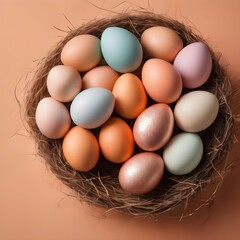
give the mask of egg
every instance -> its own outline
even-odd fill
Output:
[[[127,119],[131,119],[135,118],[146,108],[147,102],[147,96],[145,90],[141,81],[137,76],[131,73],[125,73],[118,78],[114,86],[113,91],[112,91],[115,98],[115,108],[118,113],[123,117]]]
[[[50,95],[55,99],[61,102],[67,102],[72,101],[72,100],[80,91],[82,86],[82,82],[81,77],[78,71],[71,67],[62,65],[57,65],[50,70],[48,75],[47,78],[47,88]]]
[[[176,101],[180,96],[182,89],[182,81],[179,73],[175,70],[171,64],[163,60],[154,58],[145,62],[143,66],[142,73],[142,81],[148,95],[155,101],[161,103],[171,103]]]
[[[63,48],[61,54],[61,60],[64,65],[70,66],[81,72],[87,71],[98,65],[101,60],[102,60],[102,56],[100,44],[100,39],[93,35],[87,34],[84,34],[77,36],[68,41]]]
[[[210,75],[212,67],[212,58],[207,46],[203,43],[201,42],[195,42],[193,43],[188,45],[181,50],[176,57],[173,64],[175,68],[180,74],[182,78],[184,87],[192,89],[195,88],[202,86],[208,79]]]
[[[61,103],[50,97],[46,97],[41,100],[38,104],[36,110],[35,116],[36,120],[36,123],[41,133],[45,136],[51,139],[55,139],[62,138],[68,131],[70,127],[71,123],[71,121],[69,113],[66,107]]]
[[[193,171],[199,164],[202,158],[203,152],[203,144],[201,139],[199,135],[195,133],[180,133],[172,138],[169,142],[164,148],[163,153],[163,158],[166,169],[171,173],[175,175],[184,175],[189,173]]]
[[[83,80],[83,89],[94,88],[95,87],[105,88],[111,91],[112,91],[114,85],[119,76],[120,76],[119,73],[118,73],[108,66],[98,66],[87,72],[84,76],[82,80]]]
[[[119,177],[119,182],[123,190],[132,194],[139,195],[147,193],[154,189],[160,182],[163,175],[164,170],[164,166],[162,158],[158,154],[150,152],[144,152],[133,156],[129,160],[124,163],[120,169],[118,179]]]
[[[183,44],[182,40],[176,31],[173,30],[169,28],[161,26],[155,26],[145,30],[142,34],[141,39],[141,43],[143,47],[144,50],[152,57],[162,59],[169,62],[172,62],[175,58],[179,51],[183,48]]]
[[[101,151],[105,158],[111,162],[120,163],[124,162],[130,158],[133,153],[134,149],[134,141],[132,131],[131,129],[125,121],[119,118],[115,117],[111,117],[101,128],[99,135],[99,143]]]
[[[174,120],[172,111],[170,107],[166,104],[158,103],[160,104],[155,104],[147,108],[139,115],[134,124],[133,129],[133,133],[136,144],[142,149],[146,151],[154,151],[159,149],[163,147],[167,143],[171,136],[173,131],[174,124]]]
[[[73,100],[70,107],[70,113],[71,117],[75,124],[79,126],[84,128],[91,129],[98,127],[108,120],[112,113],[114,108],[115,100],[113,94],[108,90],[104,88],[89,88],[79,93]]]
[[[121,73],[131,72],[137,69],[140,65],[142,61],[143,54],[142,47],[139,41],[134,34],[127,30],[123,28],[117,27],[107,27],[103,32],[101,38],[101,47],[103,56],[109,66]]]
[[[99,146],[96,138],[93,134],[93,133],[86,129],[84,129],[78,126],[75,126],[70,130],[64,138],[63,140],[62,147],[63,153],[67,161],[72,168],[76,170],[84,172],[89,171],[97,164],[99,157],[100,152],[99,150]]]
[[[181,97],[176,104],[174,109],[174,113],[175,121],[178,127],[183,130],[187,132],[199,132],[204,130],[210,126],[214,121],[218,115],[219,107],[219,102],[216,96],[210,92],[198,90],[199,91],[193,91],[186,94]]]

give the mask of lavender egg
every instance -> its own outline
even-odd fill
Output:
[[[163,159],[158,154],[150,152],[140,153],[135,155],[123,164],[119,172],[119,182],[123,190],[132,194],[139,195],[147,193],[154,189],[158,185],[162,178],[164,170],[164,166]]]
[[[171,108],[167,104],[159,103],[160,104],[155,104],[151,106],[146,109],[139,115],[134,124],[133,129],[133,133],[136,144],[142,149],[146,151],[154,151],[159,149],[163,147],[167,143],[171,136],[173,131],[174,123],[174,119],[173,114]]]

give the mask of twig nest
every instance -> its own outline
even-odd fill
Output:
[[[101,207],[129,212],[135,215],[157,215],[177,208],[182,204],[190,203],[196,193],[219,181],[219,175],[223,178],[227,165],[226,154],[232,142],[233,117],[229,105],[229,98],[231,94],[229,80],[214,53],[203,39],[183,24],[175,20],[147,12],[140,12],[135,14],[119,14],[112,18],[95,20],[69,32],[41,62],[33,80],[26,99],[26,117],[31,133],[37,142],[38,154],[44,158],[54,174],[68,186],[74,190],[80,199]]]

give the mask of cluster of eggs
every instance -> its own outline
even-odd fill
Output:
[[[219,108],[218,98],[210,92],[197,89],[207,81],[210,75],[212,67],[211,55],[206,45],[201,42],[194,42],[184,47],[183,42],[178,33],[171,29],[159,25],[145,30],[141,36],[141,43],[133,33],[119,27],[109,27],[104,30],[100,39],[90,34],[84,34],[74,37],[66,43],[61,52],[61,60],[63,64],[52,68],[47,77],[47,87],[50,97],[43,98],[39,103],[36,110],[36,122],[39,129],[46,137],[53,139],[63,138],[62,149],[66,160],[73,169],[80,171],[89,171],[96,166],[100,153],[108,160],[115,163],[122,163],[119,172],[119,183],[124,190],[133,194],[144,194],[155,188],[159,183],[163,175],[164,169],[175,175],[186,175],[195,169],[201,161],[203,153],[203,143],[198,133],[206,129],[213,123],[217,116]],[[173,131],[175,124],[182,131],[173,137]],[[136,145],[141,149],[140,153],[133,155]],[[92,131],[98,127],[99,132],[97,136]],[[64,103],[70,102],[70,112]],[[143,62],[143,53],[147,56],[147,60]],[[132,118],[133,128],[128,124]],[[187,93],[183,94],[183,88],[188,89]],[[158,149],[162,149],[161,157]],[[70,126],[73,120],[74,126]]]

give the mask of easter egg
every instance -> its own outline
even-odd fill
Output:
[[[207,46],[204,43],[200,42],[195,42],[188,45],[181,50],[176,57],[173,64],[175,68],[180,74],[182,78],[183,83],[183,87],[192,89],[195,88],[202,86],[208,79],[210,75],[212,67],[212,58]]]
[[[174,125],[174,121],[173,114],[171,108],[167,104],[163,104],[159,103],[160,104],[155,104],[147,108],[139,115],[134,124],[133,129],[133,133],[136,144],[142,149],[148,151],[154,151],[159,149],[163,147],[167,143],[170,138],[172,134]]]
[[[183,175],[187,174],[191,172],[197,167],[200,162],[202,158],[203,152],[203,144],[201,139],[198,134],[194,133],[180,133],[172,138],[166,146],[164,147],[163,152],[163,158],[166,169],[171,173],[175,175]]]
[[[187,132],[199,132],[204,130],[210,126],[214,121],[218,115],[219,107],[219,102],[216,96],[210,92],[198,90],[199,91],[193,91],[186,94],[181,97],[176,104],[174,109],[174,113],[175,121],[178,127],[183,130]]]
[[[61,103],[50,97],[46,97],[41,100],[38,104],[36,110],[35,116],[36,120],[36,123],[41,133],[45,136],[51,139],[55,139],[62,138],[68,131],[70,127],[71,123],[71,121],[69,113],[66,107]]]
[[[144,152],[135,155],[125,162],[120,169],[118,179],[119,177],[119,182],[123,190],[132,194],[139,195],[147,193],[154,189],[160,182],[163,175],[164,170],[164,166],[162,158],[158,154],[150,152]]]
[[[147,96],[145,90],[141,81],[137,76],[131,73],[125,73],[118,78],[114,86],[113,90],[113,94],[115,98],[115,106],[116,110],[119,114],[120,115],[125,118],[128,119],[136,118],[146,107],[147,103]]]
[[[149,60],[143,65],[142,74],[142,81],[147,93],[154,101],[162,103],[171,103],[177,100],[180,96],[182,89],[182,82],[181,78],[179,74],[173,67],[170,63],[163,60],[154,58]]]
[[[101,128],[99,135],[99,143],[101,151],[105,158],[112,162],[119,163],[120,163],[124,162],[130,158],[133,153],[134,149],[134,141],[132,131],[125,121],[119,118],[115,117],[111,117]]]
[[[183,44],[182,40],[176,31],[173,30],[169,28],[161,26],[156,26],[146,29],[142,34],[141,39],[141,43],[143,47],[143,48],[151,57],[156,58],[162,59],[169,62],[172,62],[175,58],[179,51],[183,48]]]
[[[81,72],[87,71],[98,65],[102,58],[102,56],[100,44],[100,39],[93,35],[87,34],[83,34],[75,37],[68,41],[63,48],[61,54],[61,60],[64,65],[70,66]]]
[[[62,147],[63,153],[67,161],[72,168],[79,171],[83,171],[84,172],[89,171],[97,164],[100,152],[99,150],[99,146],[96,137],[89,130],[81,128],[82,127],[76,126],[75,126],[68,132],[64,138],[62,145]]]
[[[118,27],[107,27],[103,32],[101,38],[101,48],[103,56],[106,61],[108,65],[117,71],[123,73],[127,72],[131,72],[137,69],[140,65],[142,60],[143,54],[142,48],[140,43],[134,34],[125,29]]]
[[[50,95],[55,99],[61,102],[67,102],[72,101],[72,100],[80,91],[82,86],[82,82],[81,77],[78,71],[71,67],[62,65],[57,65],[50,70],[48,75],[47,78],[47,88]]]
[[[113,111],[115,102],[113,94],[108,90],[104,88],[89,88],[79,93],[73,100],[70,107],[70,111],[71,117],[75,124],[81,127],[85,128],[90,129],[98,127],[108,120],[111,115]]]

